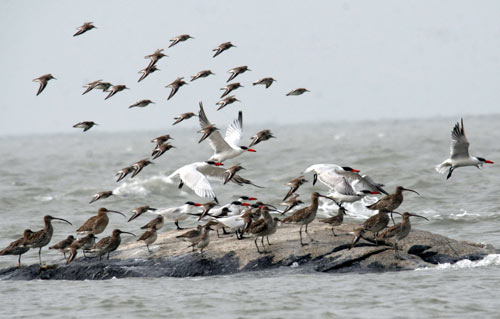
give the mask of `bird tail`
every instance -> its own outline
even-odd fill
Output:
[[[438,173],[442,174],[445,174],[449,169],[451,165],[448,161],[444,161],[444,162],[436,166],[435,165],[435,169]]]

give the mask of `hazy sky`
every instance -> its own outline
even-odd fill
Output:
[[[197,111],[198,100],[204,101],[210,120],[224,127],[242,108],[246,123],[285,123],[441,116],[462,116],[468,114],[500,113],[500,1],[187,1],[34,1],[0,1],[0,69],[1,98],[0,135],[44,132],[77,132],[71,125],[84,120],[93,120],[101,125],[96,128],[103,131],[116,130],[164,129],[170,127],[173,117],[181,112]],[[227,69],[246,64],[252,71],[236,77],[245,87],[234,92],[242,102],[233,104],[218,112],[215,105],[228,76]],[[105,101],[103,92],[94,91],[82,96],[83,85],[99,78],[115,84],[125,84],[131,88]],[[182,89],[168,102],[169,89],[164,87],[179,76],[189,77],[202,69],[210,69],[217,75],[190,83]],[[159,70],[138,84],[139,72],[149,62],[142,57],[164,47],[168,56],[157,63]],[[56,77],[40,96],[35,96],[39,85],[31,79],[50,72]],[[186,32],[196,38],[167,49],[170,38]],[[98,28],[78,37],[71,36],[84,21],[92,21]],[[236,46],[213,59],[212,49],[224,41],[232,41]],[[268,89],[250,83],[267,75],[278,80]],[[128,109],[129,105],[146,98],[158,103],[143,109]],[[306,87],[312,92],[296,97],[285,97],[286,92],[298,87]],[[196,120],[191,120],[183,126],[197,125]]]

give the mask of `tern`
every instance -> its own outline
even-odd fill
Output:
[[[455,169],[459,167],[470,166],[475,166],[479,169],[485,164],[494,164],[494,162],[485,159],[481,157],[474,157],[469,154],[469,143],[465,134],[463,121],[463,117],[460,124],[457,122],[454,127],[451,134],[450,158],[435,167],[436,171],[442,174],[446,173],[448,171],[447,179],[449,179]]]
[[[340,206],[344,203],[352,203],[360,200],[366,196],[370,194],[381,194],[377,191],[363,190],[356,192],[346,178],[342,177],[342,182],[338,183],[333,190],[333,193],[328,197],[336,202],[336,204]]]
[[[179,221],[185,221],[193,211],[199,211],[201,204],[190,201],[186,201],[183,205],[177,207],[165,208],[161,208],[157,209],[154,213],[164,217],[166,219],[174,222],[178,230],[184,229],[179,226]]]
[[[341,166],[334,164],[315,164],[307,167],[303,174],[313,172],[313,185],[315,185],[318,180],[331,189],[334,189],[338,184],[343,182],[343,178],[345,178],[353,185],[359,184],[362,189],[383,193],[387,195],[388,194],[382,187],[385,185],[376,183],[368,176],[358,174],[360,171],[347,166]]]
[[[247,151],[252,152],[256,152],[255,150],[244,146],[238,146],[242,136],[243,132],[242,133],[243,125],[242,113],[241,110],[238,114],[238,118],[233,121],[227,128],[225,138],[222,137],[221,133],[217,130],[213,132],[207,137],[210,145],[214,151],[214,154],[208,159],[211,161],[224,162],[224,161],[238,156]],[[202,129],[211,125],[205,113],[202,102],[200,102],[199,120]]]

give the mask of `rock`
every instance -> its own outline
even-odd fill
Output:
[[[197,252],[192,252],[187,243],[174,238],[180,233],[175,230],[160,234],[150,255],[142,242],[133,242],[124,244],[107,260],[100,262],[98,258],[78,258],[69,265],[63,264],[41,267],[37,264],[18,269],[13,267],[0,270],[0,279],[20,280],[49,279],[79,280],[136,277],[185,277],[222,275],[284,267],[298,268],[306,272],[375,272],[409,270],[433,266],[439,263],[453,263],[463,259],[478,260],[491,253],[497,252],[493,246],[455,240],[425,231],[413,230],[408,237],[398,243],[400,249],[398,258],[395,254],[390,241],[376,245],[369,233],[353,249],[349,249],[353,236],[349,234],[357,225],[345,224],[335,229],[339,236],[333,236],[328,225],[316,222],[309,225],[309,233],[316,241],[302,247],[299,242],[298,226],[290,225],[282,225],[270,238],[271,244],[267,254],[258,254],[252,238],[237,241],[233,235],[217,238],[217,234],[212,234],[211,242],[204,252],[204,256]],[[304,241],[308,243],[308,236],[304,235]]]

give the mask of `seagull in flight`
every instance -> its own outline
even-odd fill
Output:
[[[442,174],[448,172],[447,179],[449,179],[456,168],[467,166],[475,166],[479,169],[485,164],[494,164],[494,162],[485,159],[481,157],[474,157],[469,154],[469,143],[465,134],[464,126],[462,117],[460,124],[457,122],[454,127],[451,134],[450,156],[451,157],[435,167],[436,171]]]

